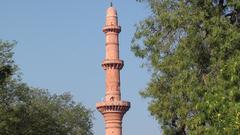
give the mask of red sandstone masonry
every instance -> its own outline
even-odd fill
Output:
[[[106,39],[106,55],[104,60],[102,64],[103,69],[105,70],[106,78],[106,92],[104,101],[96,103],[96,107],[100,113],[101,112],[104,118],[105,122],[105,135],[122,135],[122,119],[125,113],[129,110],[130,106],[130,102],[121,100],[120,79],[120,70],[123,68],[124,64],[123,60],[119,60],[119,33],[121,32],[121,28],[118,24],[118,21],[117,12],[115,8],[111,6],[107,10],[106,22],[103,31],[105,33]]]

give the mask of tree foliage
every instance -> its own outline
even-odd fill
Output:
[[[152,71],[152,77],[145,90],[141,92],[142,96],[151,99],[149,109],[152,115],[158,120],[162,127],[164,134],[170,135],[172,134],[181,135],[190,134],[194,135],[203,134],[227,134],[236,135],[240,134],[240,26],[239,22],[240,10],[240,1],[236,0],[227,0],[227,5],[223,5],[222,0],[218,0],[217,4],[210,0],[139,0],[149,5],[152,14],[147,18],[138,24],[132,43],[131,47],[136,56],[145,59],[145,63]],[[226,7],[232,7],[231,14],[227,14]]]
[[[30,87],[26,84],[22,82],[18,72],[18,68],[13,59],[13,49],[15,44],[14,42],[0,41],[0,135],[92,135],[92,112],[79,103],[75,103],[72,99],[71,95],[67,93],[60,95],[51,95],[47,90],[34,88]]]

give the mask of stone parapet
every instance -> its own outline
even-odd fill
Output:
[[[129,110],[130,106],[130,102],[126,101],[107,101],[103,102],[100,102],[96,103],[96,106],[99,111],[103,114],[104,114],[108,112],[119,112],[123,114]]]
[[[106,25],[105,27],[104,25],[103,32],[105,33],[109,32],[113,32],[120,33],[121,31],[121,26],[110,25]]]
[[[106,59],[102,62],[102,66],[104,70],[111,69],[117,69],[121,70],[122,69],[124,65],[124,61],[123,60],[115,59]]]

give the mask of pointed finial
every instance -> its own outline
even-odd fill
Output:
[[[112,0],[110,3],[110,7],[114,6],[113,5]]]

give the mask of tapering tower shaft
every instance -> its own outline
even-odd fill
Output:
[[[102,64],[103,69],[105,70],[106,80],[106,91],[105,98],[103,102],[98,102],[96,105],[97,109],[103,114],[105,122],[106,135],[122,135],[122,119],[125,113],[129,110],[130,106],[130,102],[121,100],[120,83],[120,71],[123,67],[124,63],[123,61],[119,59],[119,33],[121,32],[121,28],[118,24],[118,21],[117,12],[115,8],[111,6],[107,10],[106,22],[103,31],[105,33],[106,39],[106,53],[105,58]]]
[[[123,65],[124,64],[122,60],[119,59],[119,33],[121,32],[121,28],[118,24],[117,12],[116,11],[113,7],[109,7],[107,11],[106,21],[103,31],[105,33],[106,39],[106,44],[105,46],[106,50],[106,54],[105,59],[102,64],[103,67],[106,73],[106,91],[105,100],[107,101],[114,100],[119,101],[121,100],[120,85],[120,70],[122,69]]]

